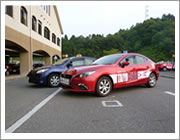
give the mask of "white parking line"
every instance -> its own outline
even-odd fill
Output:
[[[6,130],[6,133],[12,133],[18,128],[34,114],[42,107],[50,100],[62,90],[62,88],[60,88],[54,92],[49,96],[41,102],[36,106],[29,112],[27,114],[17,121],[11,126]]]
[[[175,93],[169,92],[170,91],[165,91],[164,93],[175,96]]]
[[[122,107],[123,106],[122,103],[117,100],[111,100],[107,101],[102,101],[102,105],[105,107]],[[109,103],[110,103],[110,104],[109,105]]]

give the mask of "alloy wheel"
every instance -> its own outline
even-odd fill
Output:
[[[50,85],[53,87],[55,87],[59,85],[60,81],[60,80],[59,76],[55,75],[53,75],[50,79]]]
[[[151,73],[150,77],[149,78],[149,85],[152,87],[154,87],[156,83],[156,77],[154,73]]]
[[[96,85],[96,89],[95,89],[96,91],[96,95],[102,97],[106,96],[111,92],[113,85],[113,84],[110,78],[106,76],[103,76],[97,81]]]

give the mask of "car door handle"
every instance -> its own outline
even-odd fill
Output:
[[[146,68],[149,68],[149,66],[146,66]]]
[[[133,70],[136,70],[136,68],[133,68]]]

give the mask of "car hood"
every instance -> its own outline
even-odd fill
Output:
[[[103,68],[101,67],[105,68],[103,67],[107,67],[110,65],[89,65],[87,66],[82,66],[70,69],[67,70],[63,72],[63,74],[70,75],[78,75],[78,74],[90,71],[94,71]]]
[[[44,69],[52,69],[56,68],[61,69],[62,68],[63,70],[63,66],[58,65],[60,66],[51,65],[53,66],[45,66],[36,68],[32,71],[36,71]]]

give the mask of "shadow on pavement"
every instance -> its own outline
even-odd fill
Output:
[[[28,83],[27,87],[30,88],[52,88],[47,86],[35,84],[30,84]]]
[[[81,92],[74,92],[66,90],[62,90],[60,95],[63,96],[78,97],[76,98],[83,97],[81,98],[85,97],[89,97],[98,98],[98,96],[97,97],[95,93]],[[138,86],[126,87],[115,89],[114,88],[108,96],[110,96],[114,95],[118,93],[119,94],[124,93],[138,89],[147,88],[145,85],[140,85]],[[99,98],[103,98],[104,97],[99,97]]]
[[[77,98],[82,97],[82,98],[85,97],[93,97],[97,98],[97,97],[94,93],[82,92],[74,92],[66,90],[62,90],[64,91],[61,91],[61,96],[64,96],[77,97]]]

